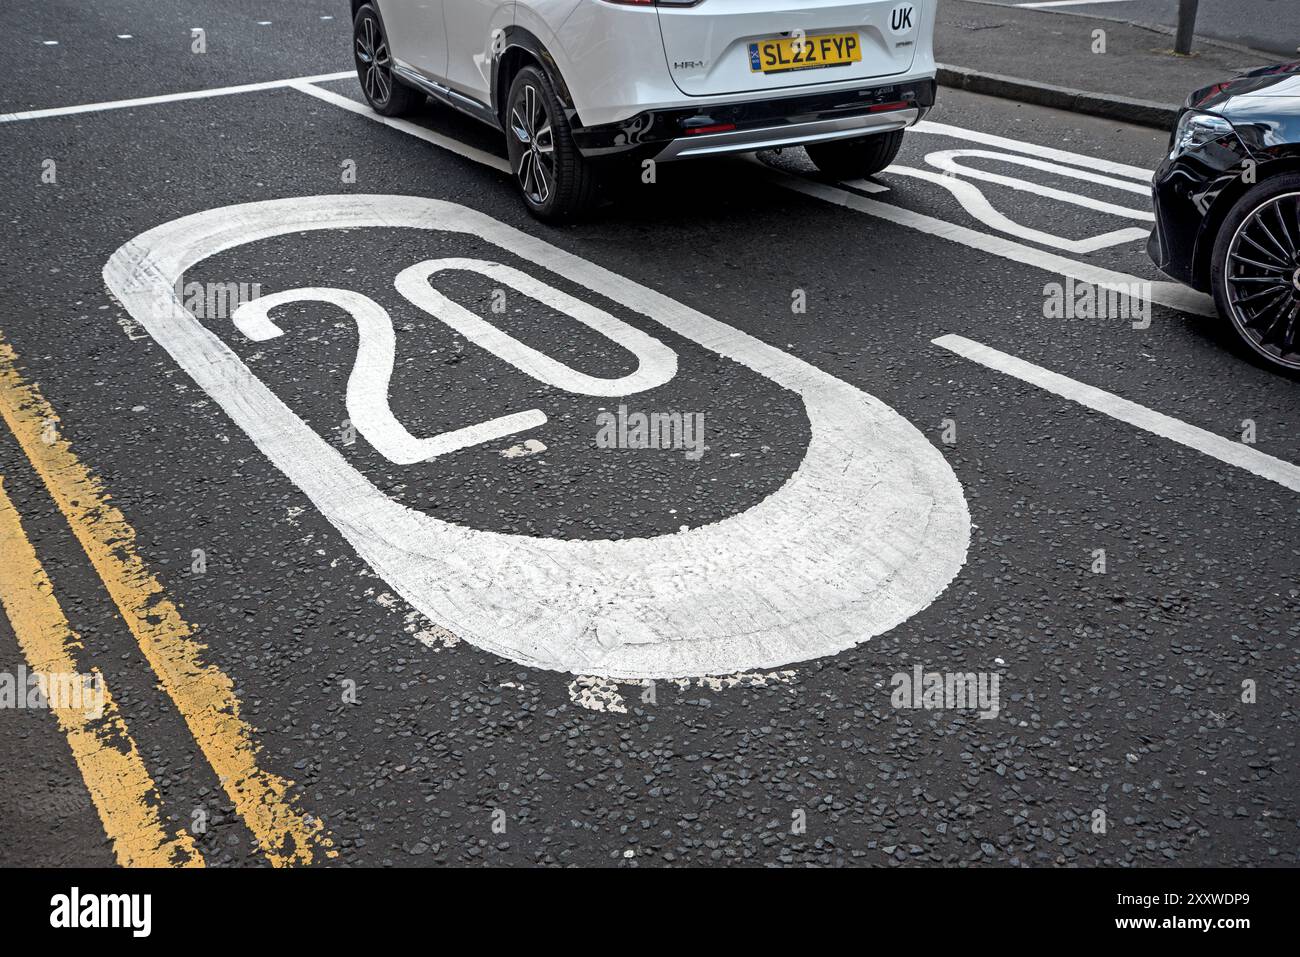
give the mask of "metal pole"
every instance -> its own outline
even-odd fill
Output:
[[[1195,21],[1198,9],[1198,0],[1179,0],[1179,15],[1174,49],[1176,53],[1185,55],[1190,54],[1193,41]]]

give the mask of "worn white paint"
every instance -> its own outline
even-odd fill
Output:
[[[581,301],[517,269],[498,263],[466,258],[447,258],[421,262],[400,271],[393,282],[398,291],[416,306],[432,314],[470,342],[488,350],[547,385],[580,394],[605,397],[627,395],[664,385],[677,374],[677,355],[665,344],[593,305]],[[448,269],[476,272],[577,321],[633,354],[639,362],[636,371],[614,379],[584,374],[528,346],[446,297],[429,283],[432,277]]]
[[[479,647],[528,665],[562,671],[630,678],[667,678],[769,668],[839,652],[895,626],[927,607],[961,570],[969,543],[969,516],[962,490],[945,459],[914,426],[882,402],[798,358],[619,275],[466,207],[410,196],[338,195],[280,199],[210,210],[157,226],[120,247],[104,268],[105,282],[132,315],[341,533],[389,587],[427,617]],[[555,540],[460,527],[409,508],[386,496],[260,381],[216,332],[205,327],[170,291],[176,280],[207,258],[242,244],[307,230],[369,228],[427,229],[477,237],[623,306],[776,383],[802,400],[812,433],[803,461],[781,488],[747,511],[707,525],[657,537],[619,540]]]
[[[1028,180],[1007,176],[956,162],[963,158],[978,158],[1022,166],[1055,175],[1091,183],[1135,194],[1149,200],[1151,188],[1150,183],[1108,176],[1088,170],[1017,154],[979,149],[954,149],[929,152],[925,157],[927,163],[947,172],[998,184],[1099,211],[1153,222],[1155,214],[1148,208],[1138,209],[1105,202],[1085,195],[1057,189]]]
[[[282,329],[268,316],[272,310],[291,302],[324,302],[350,313],[358,328],[358,350],[346,389],[346,407],[355,429],[391,462],[405,465],[427,460],[543,425],[548,419],[539,409],[528,409],[427,438],[415,438],[396,418],[390,407],[389,390],[395,359],[395,334],[390,314],[372,299],[356,291],[325,287],[307,287],[274,293],[241,303],[232,316],[235,325],[247,337],[260,343],[283,335]]]
[[[1136,166],[1085,154],[965,128],[931,120],[923,120],[909,129],[909,132],[942,136],[965,140],[1096,171],[1129,178],[1149,184],[1153,175],[1151,170]]]
[[[954,196],[965,211],[988,227],[1015,237],[1076,254],[1085,254],[1115,245],[1145,240],[1150,229],[1128,227],[1079,240],[1071,239],[1029,227],[1015,221],[996,210],[980,190],[973,184],[949,174],[897,165],[892,165],[883,172],[891,174],[921,179],[944,188]]]

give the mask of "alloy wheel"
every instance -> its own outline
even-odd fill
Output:
[[[374,17],[366,16],[358,23],[355,33],[354,53],[360,78],[367,97],[375,104],[386,104],[392,93],[391,59],[386,40],[380,26]]]
[[[1241,224],[1232,239],[1224,267],[1224,276],[1233,324],[1246,343],[1274,364],[1300,370],[1300,193],[1286,193],[1271,198],[1251,212]]]
[[[543,206],[550,197],[555,185],[554,145],[552,124],[542,93],[529,82],[521,88],[511,108],[510,119],[511,131],[521,149],[516,174],[525,195],[534,205]]]

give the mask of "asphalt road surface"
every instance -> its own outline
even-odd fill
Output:
[[[1300,52],[1300,6],[1292,0],[1200,0],[1196,20],[1196,35],[1238,44],[1288,57]],[[1179,0],[987,0],[992,3],[1127,20],[1139,23],[1175,28],[1179,18]]]
[[[579,226],[553,229],[530,220],[510,187],[498,138],[432,104],[410,124],[377,123],[348,76],[346,5],[334,3],[116,3],[111,10],[61,1],[4,5],[0,45],[12,80],[0,94],[5,307],[0,316],[0,670],[88,673],[104,707],[93,721],[76,708],[0,708],[0,864],[672,864],[676,863],[1296,865],[1300,400],[1294,379],[1260,367],[1234,347],[1204,299],[1160,279],[1145,257],[1149,173],[1165,147],[1164,133],[947,91],[891,169],[872,182],[819,182],[801,151],[661,168]],[[622,412],[675,412],[700,429],[678,448],[605,448],[599,429]],[[918,673],[974,675],[980,706],[933,707],[899,690]],[[1133,293],[1095,315],[1076,295],[1098,281]],[[162,100],[73,111],[72,106],[157,96]],[[275,312],[242,305],[282,293]]]

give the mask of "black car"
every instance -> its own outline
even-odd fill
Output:
[[[1300,61],[1256,70],[1192,93],[1179,117],[1168,157],[1156,171],[1153,186],[1156,224],[1148,244],[1149,255],[1164,273],[1199,290],[1212,293],[1220,314],[1228,318],[1244,342],[1269,362],[1290,369],[1300,369]]]

